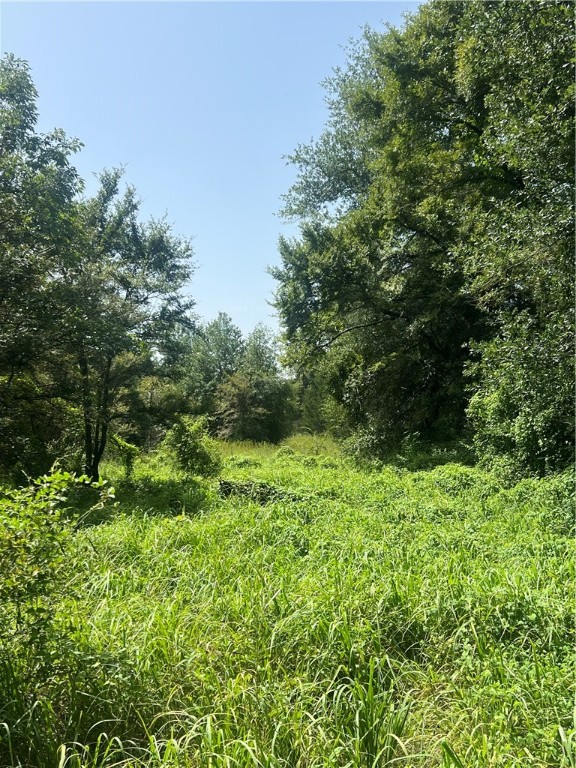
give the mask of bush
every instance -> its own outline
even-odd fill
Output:
[[[166,436],[166,443],[175,453],[180,469],[189,475],[207,477],[217,476],[222,467],[222,460],[218,450],[216,441],[210,438],[207,431],[207,423],[204,417],[197,418],[186,416],[181,418],[179,422],[173,426]]]
[[[105,483],[93,483],[85,476],[78,477],[67,472],[55,471],[34,481],[29,487],[18,489],[5,489],[0,492],[0,645],[17,640],[41,649],[51,623],[52,605],[60,590],[65,573],[66,547],[72,531],[71,520],[75,517],[78,525],[80,514],[65,505],[72,490],[89,488],[99,491],[99,500],[89,508],[83,517],[102,505],[112,494],[111,490],[104,492]]]
[[[124,476],[127,481],[131,480],[133,474],[135,462],[141,452],[138,447],[124,440],[118,436],[114,434],[112,441],[124,469]]]
[[[544,328],[526,313],[519,313],[508,318],[500,337],[478,346],[476,350],[482,356],[468,369],[476,390],[469,403],[468,416],[474,431],[475,447],[483,465],[498,472],[504,479],[513,482],[527,475],[545,475],[560,471],[572,465],[574,456],[573,349],[572,317],[551,313]]]
[[[248,456],[230,456],[226,461],[227,466],[232,467],[240,468],[257,467],[261,467],[261,461],[252,457]]]
[[[217,392],[218,404],[217,422],[218,426],[218,436],[226,440],[233,440],[277,443],[290,434],[296,415],[293,384],[275,375],[255,375],[251,376],[238,372],[224,381],[219,387]]]

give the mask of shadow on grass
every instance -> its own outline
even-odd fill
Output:
[[[459,464],[470,467],[476,464],[477,459],[471,446],[462,443],[430,444],[423,442],[411,442],[407,441],[401,448],[399,452],[386,457],[385,463],[413,472],[431,470],[449,464]]]
[[[206,509],[213,499],[214,493],[207,481],[190,477],[174,479],[161,479],[151,476],[143,475],[131,480],[122,480],[116,486],[116,500],[121,510],[125,512],[134,512],[140,510],[150,515],[195,515]]]
[[[160,478],[149,475],[142,475],[132,479],[121,479],[114,483],[114,502],[108,503],[101,508],[89,508],[95,500],[89,489],[73,500],[73,505],[78,511],[78,527],[98,525],[108,522],[118,514],[142,513],[151,516],[159,516],[197,515],[208,508],[216,497],[216,492],[206,480],[188,477],[178,478]]]

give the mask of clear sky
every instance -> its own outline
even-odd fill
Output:
[[[96,189],[94,174],[104,168],[125,166],[125,180],[135,186],[142,201],[143,217],[167,215],[176,234],[192,237],[197,267],[189,289],[201,318],[208,321],[224,310],[246,334],[260,321],[277,331],[273,309],[269,306],[275,283],[266,273],[266,266],[279,263],[277,244],[279,235],[297,235],[297,226],[285,223],[277,216],[281,201],[296,175],[283,158],[297,146],[319,136],[327,117],[321,82],[345,62],[346,42],[360,37],[364,24],[380,30],[386,22],[401,26],[404,12],[417,10],[418,2],[33,2],[1,0],[0,9],[0,48],[28,61],[39,93],[39,130],[45,132],[57,126],[86,145],[74,161],[91,194]]]

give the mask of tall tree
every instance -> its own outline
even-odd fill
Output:
[[[106,447],[111,422],[122,414],[117,411],[120,396],[140,376],[151,371],[155,352],[167,334],[177,325],[190,323],[189,312],[193,303],[180,294],[180,289],[191,276],[191,247],[189,241],[174,236],[169,225],[163,220],[151,220],[143,225],[138,220],[138,205],[133,188],[128,188],[121,196],[119,191],[120,171],[102,173],[100,192],[92,199],[79,205],[81,236],[74,265],[61,276],[60,283],[68,310],[64,320],[68,333],[68,351],[75,361],[75,384],[83,415],[85,470],[92,477],[97,479],[99,463]]]
[[[349,350],[339,394],[353,420],[373,435],[375,447],[391,447],[407,434],[415,433],[435,439],[457,435],[463,427],[469,393],[465,373],[472,347],[489,360],[491,338],[510,339],[519,312],[541,317],[548,331],[554,321],[546,307],[559,301],[563,317],[573,295],[566,270],[572,217],[568,168],[573,167],[572,70],[569,64],[573,31],[568,3],[533,0],[525,3],[443,2],[431,1],[410,18],[403,30],[367,31],[363,43],[353,51],[348,69],[336,73],[330,84],[332,118],[322,139],[293,157],[300,170],[299,180],[287,196],[286,212],[303,217],[300,240],[279,243],[283,266],[273,272],[279,283],[276,300],[294,361],[301,365],[336,345]],[[355,187],[338,169],[343,158],[350,158],[350,141],[355,145]],[[525,408],[541,409],[543,404],[526,393]],[[541,347],[542,325],[534,334],[534,351]],[[477,382],[482,380],[482,364],[476,366]],[[558,350],[565,361],[566,342]],[[476,409],[475,430],[482,422]],[[561,365],[555,371],[567,382]],[[563,323],[556,328],[565,340]]]
[[[486,91],[484,101],[489,118],[489,129],[483,135],[484,164],[499,164],[518,180],[510,194],[476,207],[467,240],[458,249],[474,297],[493,322],[494,339],[472,346],[476,360],[472,369],[473,395],[469,411],[479,450],[489,460],[507,461],[512,471],[550,472],[573,461],[574,420],[573,391],[574,287],[573,273],[574,215],[573,183],[574,165],[574,5],[568,2],[538,2],[491,5],[488,11],[475,1],[466,19],[467,44],[460,49],[459,66],[460,87],[468,94]]]
[[[0,231],[0,257],[3,279],[0,289],[0,426],[2,433],[0,463],[6,468],[43,471],[50,460],[75,446],[80,432],[85,471],[96,479],[112,421],[122,419],[122,399],[141,373],[152,371],[157,354],[177,324],[188,323],[192,302],[182,297],[180,290],[191,274],[191,248],[188,241],[174,236],[165,220],[139,223],[137,198],[131,187],[121,196],[119,171],[103,173],[99,193],[91,200],[80,200],[81,182],[69,159],[80,144],[67,139],[60,130],[46,136],[36,134],[36,92],[26,64],[8,55],[0,64],[0,188],[2,227]]]
[[[278,355],[276,339],[269,329],[259,323],[246,339],[236,371],[224,379],[216,391],[217,410],[216,415],[217,430],[220,436],[229,439],[278,442],[292,431],[296,415],[293,383],[282,376],[278,363]]]
[[[70,158],[81,145],[58,131],[45,135],[36,133],[37,112],[36,105],[37,94],[27,63],[7,54],[0,62],[0,272],[2,276],[0,283],[0,469],[18,474],[21,470],[32,472],[44,471],[56,456],[66,450],[66,440],[74,434],[76,420],[66,387],[62,386],[61,360],[54,350],[61,338],[60,313],[55,277],[70,257],[76,232],[74,199],[83,187]]]
[[[215,394],[219,385],[237,370],[244,350],[244,341],[240,330],[226,313],[220,312],[214,320],[198,324],[192,333],[188,334],[186,348],[181,358],[183,380],[187,395],[191,398],[193,407],[196,412],[205,414],[212,413],[215,408]]]
[[[271,330],[260,322],[247,337],[238,365],[239,370],[249,376],[275,376],[279,374],[278,357],[278,352],[276,340]]]

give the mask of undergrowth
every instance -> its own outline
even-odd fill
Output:
[[[121,468],[108,464],[104,473],[117,484],[117,503],[93,525],[82,525],[66,542],[67,582],[54,607],[49,675],[28,681],[24,656],[4,647],[0,667],[0,765],[36,768],[255,766],[271,768],[381,768],[385,766],[495,768],[576,766],[571,684],[573,676],[573,517],[570,476],[525,481],[507,489],[491,474],[454,463],[415,473],[401,467],[358,470],[334,448],[306,438],[279,446],[226,445],[221,478],[238,491],[220,498],[218,480],[203,480],[178,473],[165,457],[137,458],[129,479],[123,479]],[[249,490],[255,486],[272,492],[256,495]]]

